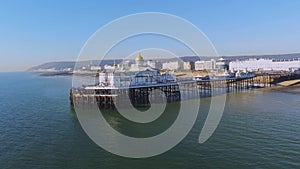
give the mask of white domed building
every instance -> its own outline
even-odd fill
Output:
[[[140,71],[144,69],[144,58],[142,56],[140,52],[139,52],[135,60],[135,64],[131,64],[130,72],[131,71]]]

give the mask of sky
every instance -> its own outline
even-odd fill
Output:
[[[243,55],[266,54],[300,53],[300,48],[299,44],[300,40],[300,1],[296,0],[288,0],[284,1],[274,0],[209,0],[205,1],[195,0],[182,1],[184,0],[118,0],[97,1],[57,0],[0,0],[0,71],[22,71],[27,69],[32,66],[52,61],[75,61],[81,49],[92,34],[100,28],[110,22],[121,17],[131,14],[143,12],[160,12],[172,14],[183,18],[197,26],[210,40],[220,55]],[[120,50],[114,55],[122,55],[122,50]]]

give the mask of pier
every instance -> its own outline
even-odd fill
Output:
[[[97,86],[88,88],[72,88],[70,91],[70,100],[72,105],[80,104],[95,103],[99,104],[99,108],[108,109],[115,109],[115,104],[120,103],[125,106],[131,104],[136,107],[147,107],[151,105],[150,100],[152,103],[173,102],[202,97],[208,97],[220,94],[231,92],[253,89],[254,88],[261,88],[273,86],[282,83],[283,81],[299,79],[296,81],[299,82],[300,76],[299,74],[264,74],[249,78],[228,78],[224,79],[202,80],[179,81],[159,84],[143,85],[115,88],[97,88]],[[161,91],[159,92],[152,92],[154,91]]]

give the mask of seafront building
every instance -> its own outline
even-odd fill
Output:
[[[239,60],[233,61],[229,63],[229,70],[232,71],[294,71],[299,69],[300,67],[300,59],[296,58],[298,59],[282,59],[278,60],[272,59],[252,59],[240,61]]]
[[[104,69],[107,71],[114,71],[115,70],[117,65],[113,64],[115,65],[104,65]]]
[[[212,70],[216,68],[216,61],[213,59],[209,60],[211,61],[196,61],[195,64],[195,70]]]
[[[97,65],[92,65],[91,67],[90,65],[90,70],[93,71],[100,71],[101,69],[101,67]]]
[[[148,66],[156,69],[162,69],[162,63],[154,60],[148,60],[147,63]]]
[[[162,69],[169,70],[179,70],[183,69],[183,62],[177,61],[173,61],[171,62],[166,62],[162,64]]]
[[[194,66],[195,68],[194,63],[195,62],[186,61],[188,62],[183,62],[183,70],[194,70]]]
[[[216,66],[214,67],[218,70],[228,70],[228,66],[229,62],[225,59],[223,58],[218,59],[216,62]]]

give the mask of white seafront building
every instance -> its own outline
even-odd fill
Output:
[[[147,66],[149,66],[156,69],[162,69],[162,63],[154,60],[148,60],[147,62]]]
[[[174,61],[172,62],[166,62],[162,64],[162,69],[169,70],[179,70],[183,69],[183,62],[178,61]]]
[[[195,70],[212,70],[216,68],[216,61],[213,59],[209,60],[211,61],[196,61],[195,64]]]
[[[283,59],[279,60],[271,59],[252,59],[240,61],[239,60],[230,62],[229,65],[229,70],[232,71],[294,71],[299,69],[300,67],[300,59],[296,58],[298,59]]]

